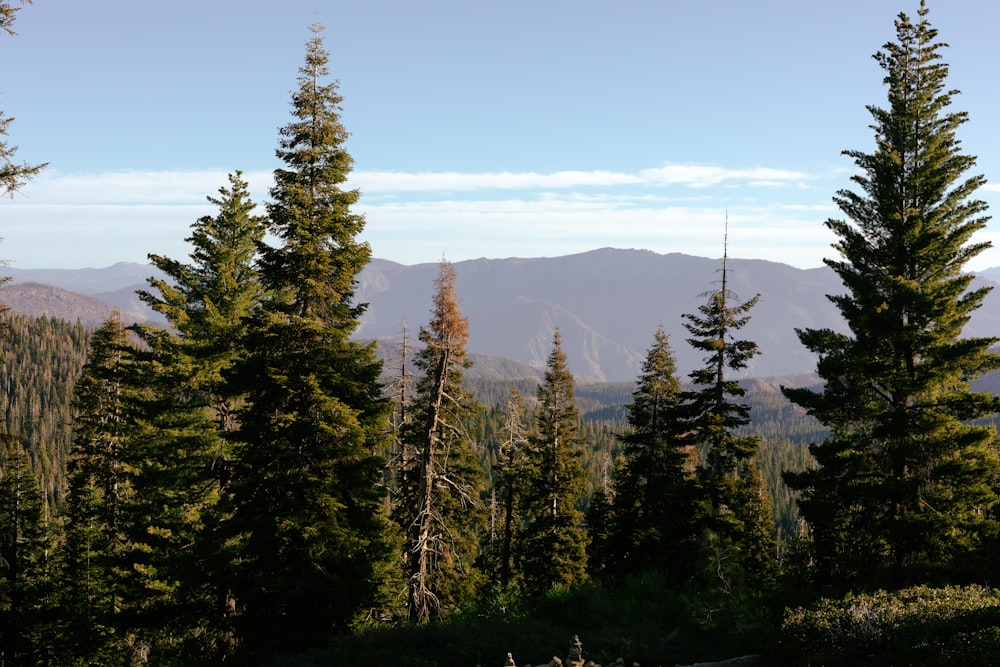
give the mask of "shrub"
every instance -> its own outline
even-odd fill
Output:
[[[850,594],[841,600],[822,599],[808,609],[799,608],[787,611],[780,630],[775,658],[778,664],[811,666],[864,665],[940,665],[961,663],[965,667],[995,664],[1000,651],[1000,592],[977,586],[936,588],[922,586],[891,593]]]

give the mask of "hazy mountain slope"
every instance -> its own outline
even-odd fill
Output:
[[[571,368],[583,381],[634,379],[660,322],[665,325],[684,375],[702,362],[688,347],[681,314],[696,313],[707,292],[719,287],[721,261],[678,254],[661,255],[650,251],[605,249],[557,258],[482,260],[456,262],[456,291],[470,323],[470,351],[509,356],[538,368],[544,367],[556,325],[560,328]],[[786,265],[758,260],[729,260],[729,288],[743,300],[759,292],[763,295],[744,334],[758,342],[766,355],[756,360],[749,375],[781,375],[810,372],[815,363],[795,338],[794,327],[842,327],[837,312],[822,295],[838,288],[834,275],[827,269],[803,271]],[[358,335],[379,339],[399,337],[403,320],[413,330],[427,320],[436,264],[409,266],[374,260],[360,276],[358,298],[370,303]]]
[[[37,283],[19,283],[0,288],[0,302],[7,306],[12,312],[33,317],[45,316],[62,320],[72,323],[78,322],[88,328],[96,327],[106,320],[113,310],[114,306],[102,300],[72,292],[54,286]]]
[[[545,368],[555,328],[559,326],[571,368],[580,381],[634,381],[659,323],[665,325],[683,377],[703,362],[687,343],[682,314],[695,313],[710,291],[719,288],[721,260],[646,251],[607,248],[564,257],[521,259],[484,259],[456,262],[456,290],[470,324],[469,352],[479,355],[489,371],[525,374],[524,364],[538,371]],[[843,321],[825,295],[842,291],[838,277],[828,268],[803,270],[770,261],[729,259],[728,288],[743,301],[760,292],[762,296],[741,336],[756,341],[763,352],[745,375],[763,377],[809,374],[815,370],[815,359],[798,343],[795,328],[828,328],[843,330]],[[410,346],[416,346],[418,329],[429,321],[433,282],[439,271],[436,263],[407,266],[375,258],[358,277],[357,299],[369,304],[356,336],[379,340],[386,353],[400,342],[405,324]],[[59,270],[5,270],[14,279],[11,288],[28,281],[41,282],[91,296],[118,307],[131,318],[154,316],[134,295],[156,271],[151,265],[120,263],[105,269]],[[992,293],[965,330],[968,335],[991,336],[1000,333],[1000,293]],[[37,293],[39,303],[33,310],[28,298],[20,299],[16,310],[37,315],[44,299]],[[74,322],[78,316],[71,313],[65,317]]]
[[[30,284],[43,284],[88,297],[120,310],[127,321],[164,323],[164,319],[141,302],[135,294],[136,290],[148,288],[147,278],[151,276],[164,277],[162,273],[151,265],[123,262],[104,268],[66,269],[20,269],[8,266],[0,270],[0,274],[10,277],[10,281],[4,291]],[[4,302],[17,312],[33,315],[48,314],[40,304],[34,304],[24,293],[17,297],[17,307],[9,300]],[[80,301],[81,314],[63,318],[71,322],[79,318],[84,325],[91,326],[90,319],[95,316],[93,306],[86,301]],[[69,312],[73,309],[68,305],[69,297],[63,294],[63,299]],[[96,325],[103,322],[111,308],[105,308],[106,314]]]

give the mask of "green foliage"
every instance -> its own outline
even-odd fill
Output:
[[[3,316],[7,337],[3,342],[3,353],[0,357],[0,384],[7,389],[0,393],[0,412],[3,416],[5,432],[17,436],[27,449],[44,498],[48,517],[56,517],[66,496],[68,459],[72,444],[73,388],[86,360],[89,334],[82,326],[48,318],[32,318],[6,312]]]
[[[851,333],[806,329],[799,332],[802,343],[819,356],[817,371],[826,382],[821,392],[787,388],[784,393],[831,429],[831,438],[810,448],[818,467],[786,476],[791,487],[802,491],[801,512],[812,527],[817,576],[839,586],[898,586],[927,581],[968,581],[974,574],[968,568],[984,541],[998,532],[990,511],[998,501],[994,485],[1000,471],[994,427],[974,422],[998,410],[996,397],[971,391],[969,381],[1000,366],[1000,356],[987,351],[997,338],[959,338],[972,312],[980,306],[990,288],[969,289],[973,276],[962,273],[962,265],[990,245],[969,242],[986,224],[986,203],[972,197],[985,178],[963,175],[976,164],[973,157],[962,154],[956,134],[967,114],[947,110],[955,93],[945,87],[949,67],[941,62],[941,48],[922,2],[916,24],[902,13],[896,22],[897,41],[887,43],[875,58],[886,73],[889,108],[870,107],[876,143],[875,152],[846,151],[862,172],[851,179],[861,191],[840,190],[834,199],[849,220],[827,220],[827,227],[835,233],[842,260],[825,260],[845,282],[846,294],[830,297],[845,319]]]
[[[694,548],[697,541],[700,490],[694,476],[697,453],[685,437],[687,428],[680,409],[681,386],[676,376],[676,364],[662,325],[656,332],[631,402],[627,407],[629,428],[622,437],[622,463],[614,470],[614,491],[610,517],[603,521],[609,526],[606,539],[594,541],[609,574],[618,576],[652,570],[664,572],[678,581],[689,575],[696,558]]]
[[[388,425],[388,402],[381,396],[380,369],[372,347],[350,339],[364,307],[354,303],[355,277],[370,259],[370,248],[355,239],[363,227],[363,217],[350,212],[359,192],[341,189],[353,162],[344,145],[347,133],[339,118],[340,97],[336,84],[325,84],[328,55],[315,26],[292,100],[293,120],[281,130],[278,156],[286,166],[276,171],[267,227],[280,246],[261,248],[260,277],[271,293],[250,319],[242,342],[247,354],[233,369],[234,392],[246,398],[237,415],[232,482],[224,489],[225,525],[230,541],[236,630],[243,662],[259,662],[292,646],[304,648],[324,643],[332,633],[346,632],[363,611],[377,605],[385,562],[395,557],[384,505],[383,460],[375,454]]]
[[[265,231],[263,218],[254,215],[246,184],[238,171],[210,202],[219,208],[216,216],[203,216],[191,228],[191,265],[153,254],[149,259],[169,277],[149,280],[152,291],[141,291],[138,296],[170,321],[172,332],[146,327],[137,328],[148,349],[145,384],[151,391],[141,408],[148,428],[138,444],[141,449],[134,516],[135,568],[141,572],[144,590],[142,624],[160,638],[160,650],[208,662],[219,662],[234,652],[231,599],[225,572],[224,536],[219,530],[225,513],[220,504],[221,492],[232,472],[231,436],[242,397],[225,378],[238,360],[246,356],[239,346],[244,337],[245,321],[254,312],[264,295],[254,264]]]
[[[471,665],[500,665],[509,651],[517,664],[546,664],[554,656],[566,657],[569,640],[576,634],[582,639],[585,658],[607,666],[621,656],[627,665],[636,662],[644,665],[687,664],[706,659],[716,659],[761,652],[771,638],[768,612],[760,607],[740,618],[742,633],[720,622],[709,628],[704,624],[700,607],[689,604],[689,598],[697,598],[692,589],[677,589],[658,573],[628,577],[613,588],[594,582],[578,587],[558,589],[541,598],[527,598],[512,589],[504,589],[440,623],[423,626],[375,630],[351,637],[337,637],[324,649],[289,655],[272,663],[274,667],[285,666],[305,667],[348,663],[363,655],[365,664],[374,667],[467,667]]]
[[[55,637],[57,605],[54,596],[55,574],[51,557],[53,542],[45,517],[44,503],[26,451],[16,437],[4,436],[0,441],[0,565],[0,665],[23,665],[42,664],[51,658]]]
[[[501,411],[494,409],[493,414],[500,422],[493,432],[493,436],[479,441],[496,444],[492,459],[493,481],[491,492],[490,527],[484,550],[482,566],[488,576],[488,594],[508,590],[514,581],[515,570],[514,557],[514,540],[523,527],[522,497],[524,493],[522,474],[526,465],[525,450],[528,443],[527,428],[525,422],[525,402],[520,392],[515,387],[510,393]],[[480,411],[480,416],[487,417],[487,413]]]
[[[758,301],[759,295],[744,303],[731,305],[734,296],[728,291],[726,261],[724,257],[721,287],[710,294],[708,302],[699,308],[699,315],[686,314],[684,325],[692,337],[687,340],[693,347],[706,353],[704,367],[690,374],[694,388],[681,394],[686,414],[683,435],[688,444],[704,454],[696,472],[706,511],[694,518],[704,532],[705,558],[714,563],[716,585],[726,601],[733,602],[732,593],[743,579],[756,590],[767,590],[774,581],[777,554],[771,501],[756,458],[760,442],[757,437],[740,434],[739,429],[749,424],[750,407],[742,399],[746,390],[726,373],[743,371],[751,359],[760,352],[755,342],[736,338],[735,334],[749,321],[749,311]]]
[[[581,509],[586,477],[581,464],[583,439],[579,435],[578,415],[574,400],[574,380],[566,365],[566,357],[561,347],[561,338],[557,330],[544,381],[537,391],[536,432],[529,438],[525,452],[523,505],[525,527],[518,541],[517,557],[524,579],[525,590],[532,596],[541,596],[556,588],[575,585],[585,580],[587,567],[586,552],[587,537]]]
[[[853,665],[993,665],[1000,650],[1000,593],[979,586],[935,588],[922,586],[891,593],[880,591],[868,594],[848,594],[844,599],[821,599],[808,608],[791,609],[786,612],[774,654],[775,660],[784,665],[825,665],[829,667]]]
[[[137,350],[116,311],[91,337],[88,359],[74,389],[74,439],[68,467],[69,488],[65,507],[66,527],[63,573],[64,582],[63,601],[66,618],[66,649],[73,657],[98,660],[121,647],[126,627],[132,625],[136,587],[130,562],[130,521],[129,504],[135,497],[136,441],[139,430],[137,407]]]

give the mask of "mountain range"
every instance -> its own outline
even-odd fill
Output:
[[[662,324],[669,336],[681,376],[704,364],[700,354],[687,343],[683,314],[696,314],[711,292],[720,288],[723,260],[640,250],[606,248],[562,257],[521,259],[480,259],[455,262],[456,292],[469,323],[469,349],[478,363],[510,375],[538,374],[544,369],[558,327],[570,368],[580,382],[629,381],[636,379],[657,327]],[[844,290],[834,272],[826,267],[804,270],[767,260],[729,259],[726,264],[727,287],[736,300],[745,301],[760,293],[759,303],[750,311],[750,321],[736,335],[757,342],[761,352],[743,375],[757,378],[812,374],[816,359],[797,341],[796,328],[846,329],[842,319],[826,296]],[[3,269],[12,279],[0,292],[0,300],[16,312],[57,317],[95,327],[116,307],[131,321],[163,321],[136,298],[134,290],[145,288],[148,276],[162,276],[150,265],[119,263],[103,269]],[[376,258],[358,275],[357,300],[368,304],[356,336],[378,341],[384,357],[391,358],[407,331],[408,345],[415,346],[418,329],[428,322],[438,263],[404,265]],[[1000,290],[990,294],[966,327],[966,336],[992,336],[1000,333]],[[979,272],[976,282],[1000,280],[1000,268]]]

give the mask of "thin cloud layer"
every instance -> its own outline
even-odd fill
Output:
[[[452,172],[414,173],[380,171],[354,172],[349,185],[363,190],[358,210],[368,219],[364,236],[375,256],[407,264],[438,261],[443,254],[453,260],[489,256],[554,256],[604,247],[632,247],[705,256],[720,256],[726,219],[732,256],[767,259],[805,268],[819,266],[831,253],[832,237],[822,221],[842,216],[829,195],[845,185],[844,173],[812,175],[793,170],[760,167],[739,169],[700,165],[667,165],[632,172],[596,171],[464,173]],[[191,252],[185,241],[193,223],[201,216],[216,212],[207,196],[217,197],[219,188],[228,185],[227,172],[216,170],[62,174],[51,169],[33,180],[14,201],[3,202],[4,240],[0,253],[18,266],[51,268],[107,265],[119,261],[144,262],[150,252],[183,259]],[[263,211],[272,182],[271,172],[244,172],[253,198]],[[1000,260],[983,253],[974,269],[998,265]]]
[[[560,189],[591,187],[644,186],[685,186],[698,188],[727,183],[778,186],[809,180],[806,174],[796,171],[766,168],[740,169],[692,165],[667,165],[632,173],[605,171],[560,171],[547,174],[534,172],[493,172],[479,173],[437,172],[413,173],[382,171],[359,172],[352,178],[365,192],[399,192]]]

